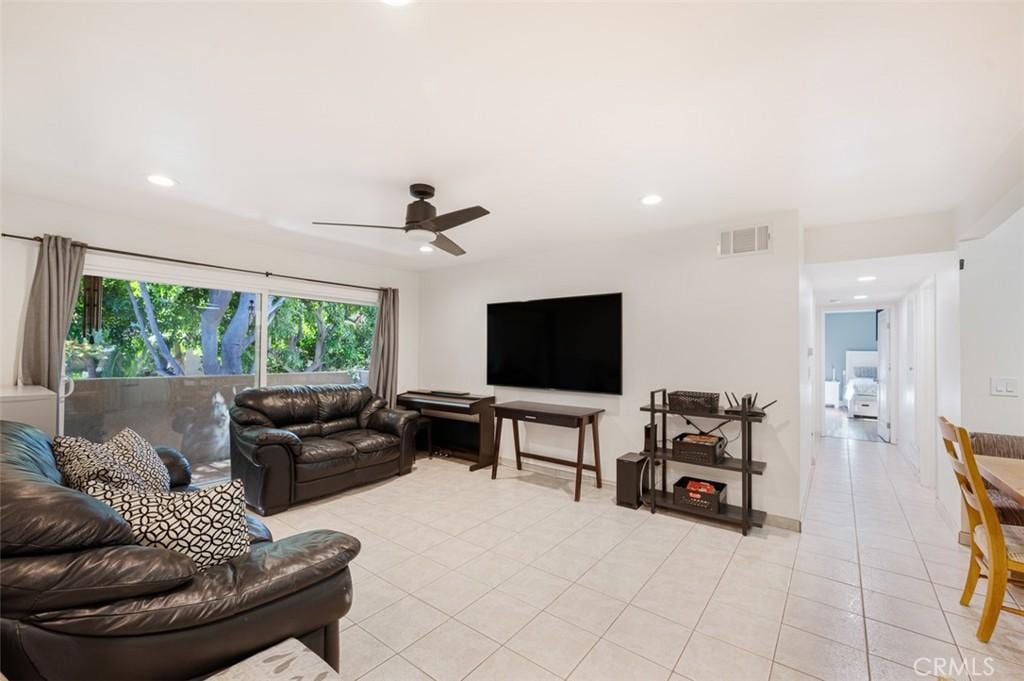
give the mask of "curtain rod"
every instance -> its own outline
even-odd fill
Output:
[[[382,287],[377,287],[324,280],[263,271],[207,263],[141,253],[95,246],[87,244],[81,244],[91,251],[141,258],[165,262],[258,275],[312,283],[324,284],[334,286],[374,291],[380,291]],[[6,233],[0,233],[1,237],[41,243],[42,237],[31,237]]]

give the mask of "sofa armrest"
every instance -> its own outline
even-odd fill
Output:
[[[260,520],[247,513],[246,518],[247,527],[250,537],[250,543],[253,544],[264,542],[273,542],[273,536],[271,530]]]
[[[410,425],[414,426],[420,415],[417,411],[387,408],[381,408],[372,413],[367,422],[367,428],[394,435],[402,438]]]
[[[168,447],[156,447],[155,449],[162,462],[168,470],[170,478],[170,488],[185,487],[191,484],[192,474],[190,463],[187,458],[176,449]]]
[[[198,572],[188,584],[174,590],[139,598],[119,600],[92,607],[39,613],[28,618],[32,624],[54,632],[100,637],[149,635],[201,626],[251,611],[272,602],[291,598],[323,582],[336,581],[340,597],[322,598],[304,607],[310,631],[345,616],[351,606],[351,577],[347,570],[349,563],[360,551],[360,541],[348,535],[328,530],[313,530],[278,541],[255,544],[249,553],[217,566]]]
[[[981,455],[1017,459],[1024,459],[1024,436],[1020,436],[977,432],[971,432],[971,442],[975,455]]]
[[[301,439],[289,431],[259,426],[244,427],[232,421],[230,428],[231,444],[231,476],[242,480],[247,504],[255,509],[260,514],[266,516],[285,510],[291,504],[294,466],[294,459],[301,451]]]
[[[301,445],[301,439],[292,432],[282,429],[262,427],[256,426],[257,427],[240,428],[236,431],[240,441],[253,447],[276,444],[292,446],[296,446]]]
[[[5,558],[0,562],[0,584],[5,618],[21,618],[34,613],[87,606],[168,591],[189,582],[197,571],[191,559],[183,554],[161,548],[132,545],[126,545],[72,552]]]
[[[385,408],[381,408],[372,413],[368,419],[367,424],[368,428],[399,437],[401,441],[400,446],[401,450],[399,466],[399,474],[403,475],[411,471],[416,455],[416,443],[417,423],[420,416],[418,412],[409,410]]]

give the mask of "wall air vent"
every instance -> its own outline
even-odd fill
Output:
[[[771,252],[771,230],[769,225],[760,225],[760,226],[736,229],[721,232],[718,250],[720,257],[726,257],[742,255],[748,255]]]

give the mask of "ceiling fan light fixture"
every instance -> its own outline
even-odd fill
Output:
[[[429,230],[421,228],[414,228],[406,231],[406,235],[408,239],[414,242],[425,244],[433,242],[436,237],[435,233]]]
[[[423,253],[430,253],[434,252],[434,248],[428,244],[424,244],[419,247],[419,251]]]

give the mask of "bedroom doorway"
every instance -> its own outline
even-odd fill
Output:
[[[888,311],[883,309],[868,309],[826,312],[824,322],[824,402],[823,437],[879,442],[890,442],[889,391],[890,360]]]

